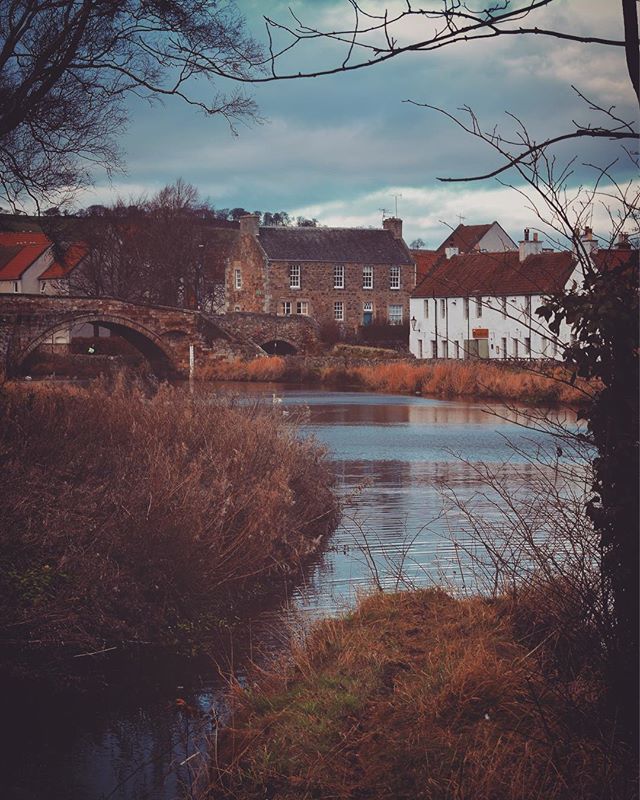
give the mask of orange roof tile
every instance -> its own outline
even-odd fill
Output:
[[[16,237],[22,237],[22,234],[0,234],[0,280],[19,280],[25,271],[52,245],[46,237],[39,243],[16,241]]]
[[[39,277],[40,280],[50,280],[64,277],[70,273],[86,256],[88,252],[88,246],[84,243],[77,242],[72,244],[67,248],[61,261],[55,260]]]

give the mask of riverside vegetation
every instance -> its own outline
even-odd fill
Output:
[[[588,389],[585,381],[573,378],[562,364],[544,364],[529,367],[517,364],[495,364],[484,361],[469,361],[447,360],[430,363],[393,359],[378,360],[386,352],[377,348],[337,348],[332,357],[315,360],[274,356],[246,360],[238,359],[222,360],[202,366],[197,377],[202,380],[313,382],[340,388],[348,387],[380,392],[429,395],[448,399],[457,397],[525,403],[535,405],[576,405],[583,399]],[[368,357],[376,363],[358,363]]]
[[[3,477],[0,549],[0,630],[5,678],[47,674],[63,682],[74,663],[72,656],[89,652],[155,647],[190,653],[206,645],[208,636],[237,615],[240,597],[267,590],[273,578],[293,573],[337,523],[338,509],[332,490],[333,474],[323,451],[314,441],[297,438],[295,428],[272,408],[201,396],[162,386],[152,398],[118,383],[110,388],[100,382],[89,388],[6,385],[0,388],[0,455]]]

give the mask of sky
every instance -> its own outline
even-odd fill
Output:
[[[523,195],[495,181],[443,185],[437,178],[476,175],[499,165],[488,146],[469,137],[441,114],[405,101],[431,104],[453,112],[465,105],[472,107],[485,127],[504,126],[505,132],[514,129],[508,112],[521,118],[537,140],[569,130],[571,121],[594,121],[594,115],[571,88],[572,83],[595,104],[612,107],[626,120],[638,116],[621,48],[575,43],[538,36],[513,36],[451,46],[433,53],[412,53],[373,67],[332,76],[258,84],[245,89],[256,100],[263,123],[240,124],[235,136],[222,118],[206,118],[177,99],[151,105],[134,97],[129,103],[129,127],[119,140],[127,172],[108,180],[103,173],[94,175],[94,186],[77,196],[77,207],[148,195],[181,177],[192,184],[217,208],[241,206],[249,210],[282,210],[316,219],[325,226],[380,226],[383,213],[402,217],[406,242],[421,238],[428,247],[436,247],[461,220],[470,225],[498,220],[517,242],[524,227],[546,231]],[[263,15],[290,23],[289,6],[304,22],[319,28],[349,27],[352,19],[349,0],[238,0],[237,5],[255,36],[264,41]],[[621,4],[607,0],[556,0],[535,19],[539,26],[606,38],[621,38]],[[297,72],[339,62],[340,54],[332,43],[318,40],[287,55],[281,67]],[[605,164],[620,154],[611,142],[586,142],[582,146],[569,183],[573,186],[592,184],[595,172],[584,163]],[[593,228],[605,236],[610,228],[605,207],[592,209]],[[635,177],[628,161],[623,159],[613,168],[621,180]],[[363,5],[374,11],[406,3],[364,0]],[[421,31],[406,24],[397,32],[402,42],[416,37]],[[559,161],[568,160],[574,153],[567,147],[558,151]],[[208,86],[194,86],[194,92],[211,93]]]

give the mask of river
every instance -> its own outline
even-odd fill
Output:
[[[460,503],[471,503],[487,518],[500,514],[500,506],[485,494],[478,472],[479,463],[495,465],[499,478],[516,493],[525,489],[533,468],[525,456],[549,438],[518,425],[525,419],[516,413],[468,402],[263,385],[225,386],[225,390],[274,402],[283,414],[302,421],[302,435],[312,435],[327,447],[334,462],[339,490],[346,504],[343,522],[300,584],[278,609],[257,614],[248,647],[276,647],[287,638],[290,621],[334,614],[352,606],[358,593],[377,585],[386,589],[443,582],[454,589],[464,588],[469,577],[461,573],[469,541],[463,517],[450,502],[454,493]],[[2,798],[14,800],[175,800],[192,781],[205,760],[205,738],[215,728],[215,716],[223,710],[223,693],[214,674],[203,671],[195,682],[188,678],[161,692],[136,693],[137,700],[112,698],[98,707],[86,701],[54,708],[34,707],[25,699],[11,708],[4,718],[5,734]],[[229,643],[240,677],[247,640]],[[182,697],[192,708],[188,715],[172,701]]]

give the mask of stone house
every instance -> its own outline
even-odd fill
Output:
[[[344,332],[355,332],[359,327],[377,323],[402,324],[409,320],[409,297],[415,286],[415,263],[402,237],[402,219],[386,218],[381,229],[302,227],[261,227],[257,216],[247,215],[240,220],[240,234],[227,266],[226,282],[227,311],[261,312],[279,315],[301,314],[311,316],[321,324],[334,323]]]
[[[563,292],[574,282],[581,282],[581,271],[573,253],[544,250],[536,234],[530,240],[527,228],[518,250],[492,253],[475,252],[441,257],[417,286],[411,297],[410,350],[419,359],[445,358],[534,359],[560,358],[563,345],[571,340],[571,329],[564,324],[557,336],[551,333],[546,324],[535,312],[546,296]],[[588,228],[581,239],[595,266],[602,270],[624,258],[638,257],[628,249],[597,250],[597,242]]]

